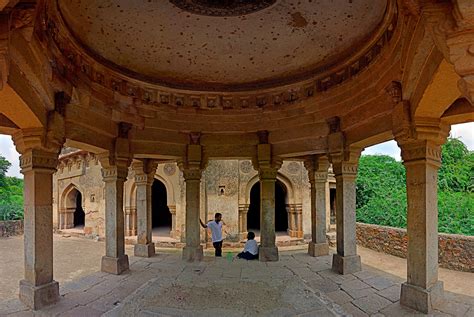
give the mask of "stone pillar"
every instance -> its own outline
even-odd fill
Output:
[[[260,240],[259,257],[260,261],[277,261],[279,257],[278,254],[278,249],[276,245],[275,222],[275,185],[278,168],[259,168],[260,190],[261,199],[260,206]]]
[[[312,257],[321,256],[329,254],[329,247],[326,235],[326,228],[327,224],[326,219],[327,214],[326,210],[327,202],[326,200],[328,196],[327,191],[327,179],[329,163],[326,157],[312,157],[305,161],[305,166],[308,172],[311,196],[311,231],[312,239],[308,246],[308,252]]]
[[[137,208],[134,206],[127,206],[129,207],[125,207],[125,229],[126,227],[125,235],[128,236],[133,236],[137,235]],[[130,199],[134,199],[132,196]]]
[[[260,238],[259,261],[278,261],[279,257],[278,253],[278,249],[276,245],[275,222],[275,188],[277,173],[282,164],[282,160],[272,156],[272,148],[268,141],[269,136],[268,131],[259,131],[257,133],[259,140],[257,147],[257,153],[256,158],[253,163],[259,175],[260,185]]]
[[[171,214],[172,220],[172,224],[171,228],[170,237],[175,238],[175,239],[178,238],[176,228],[176,205],[168,205],[169,210]]]
[[[290,205],[288,203],[285,207],[287,213],[288,223],[288,227],[287,231],[289,236],[292,237],[296,237],[297,228],[296,215],[296,210],[294,207],[294,205]]]
[[[441,146],[448,136],[449,126],[442,124],[438,119],[416,119],[409,130],[399,126],[394,128],[394,134],[401,149],[401,154],[406,171],[407,201],[407,232],[408,238],[407,261],[407,282],[402,284],[400,302],[401,304],[428,314],[432,311],[434,303],[443,297],[443,283],[438,280],[438,231],[437,184],[438,170],[441,164]]]
[[[200,211],[200,189],[201,169],[185,169],[183,172],[186,184],[186,216],[185,220],[186,232],[186,245],[183,249],[183,259],[189,261],[201,261],[203,257],[203,248],[200,243],[200,225],[199,221]]]
[[[53,174],[58,163],[58,153],[35,149],[28,149],[21,152],[20,163],[21,171],[24,176],[24,279],[20,281],[19,297],[21,301],[31,308],[35,310],[59,301],[59,284],[53,280],[53,249],[52,190]]]
[[[202,147],[198,144],[199,140],[199,136],[192,134],[190,139],[193,144],[187,145],[187,155],[186,160],[178,164],[183,173],[186,189],[186,204],[185,227],[185,241],[186,245],[183,249],[182,258],[187,261],[201,261],[203,257],[203,248],[201,244],[200,231],[200,224],[199,220],[200,216],[200,186],[203,166],[202,165]]]
[[[137,209],[137,243],[134,247],[134,255],[141,257],[150,257],[155,255],[155,246],[152,240],[152,186],[156,170],[157,164],[152,161],[146,159],[141,162],[134,163],[133,168],[135,172],[135,176]]]
[[[106,255],[102,257],[101,270],[105,272],[118,275],[129,269],[128,257],[125,253],[124,222],[123,199],[124,185],[128,172],[128,164],[114,164],[116,165],[104,164],[102,160],[102,175],[105,186],[105,216],[106,232],[105,237]]]
[[[239,229],[240,239],[246,239],[247,233],[248,233],[247,222],[247,218],[249,205],[247,204],[239,204]]]
[[[361,270],[361,260],[356,251],[356,187],[355,182],[357,174],[357,162],[361,151],[357,149],[342,155],[335,155],[331,157],[334,172],[336,180],[336,230],[337,252],[333,257],[333,261],[332,266],[333,270],[341,274],[350,274]]]

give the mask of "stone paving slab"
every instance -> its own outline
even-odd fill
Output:
[[[151,258],[130,258],[131,270],[123,275],[118,276],[97,272],[61,285],[61,299],[59,303],[42,310],[34,312],[30,311],[16,299],[0,303],[0,316],[99,316],[105,313],[105,316],[224,316],[332,316],[343,315],[384,317],[397,316],[425,316],[417,312],[403,307],[399,305],[400,283],[374,271],[366,270],[353,274],[341,275],[331,271],[331,257],[314,258],[309,256],[303,251],[281,252],[281,261],[264,263],[257,261],[218,259],[207,257],[201,263],[186,263],[181,261],[180,254],[161,254]],[[470,297],[447,293],[446,300],[432,316],[474,316],[473,303],[474,299]]]

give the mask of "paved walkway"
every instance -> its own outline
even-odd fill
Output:
[[[22,274],[22,238],[0,239],[0,251],[2,255],[0,264],[1,290],[16,290],[0,297],[8,300],[0,303],[0,316],[98,316],[107,312],[106,316],[249,316],[262,315],[285,316],[334,316],[348,314],[356,316],[418,316],[415,312],[401,307],[398,302],[401,283],[404,279],[405,260],[361,248],[360,252],[365,265],[363,271],[352,275],[341,276],[330,271],[330,257],[313,258],[306,255],[304,250],[281,251],[281,261],[268,263],[237,260],[225,257],[217,260],[212,257],[206,257],[204,262],[195,264],[183,263],[178,252],[162,254],[149,259],[130,258],[131,272],[118,276],[96,272],[103,250],[103,243],[79,238],[62,238],[55,235],[55,275],[60,284],[61,300],[58,304],[40,312],[30,313],[16,298],[18,281]],[[445,285],[447,301],[441,305],[435,316],[474,316],[474,303],[472,281],[473,274],[440,269],[441,280],[446,275]],[[462,294],[452,294],[451,279],[457,281],[455,290]]]

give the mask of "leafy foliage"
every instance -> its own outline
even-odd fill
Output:
[[[363,155],[360,160],[358,175],[356,183],[357,189],[357,221],[367,223],[406,228],[407,199],[406,194],[406,176],[403,164],[388,156],[380,155]],[[458,139],[450,138],[442,148],[442,165],[439,171],[438,192],[439,232],[474,235],[474,152],[468,150],[466,146]]]
[[[15,220],[23,218],[23,180],[14,177],[10,177],[6,176],[6,172],[11,165],[4,157],[0,156],[0,220]]]

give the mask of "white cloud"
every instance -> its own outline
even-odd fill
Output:
[[[451,136],[454,137],[459,138],[462,142],[466,144],[468,149],[473,152],[474,148],[474,122],[469,122],[471,123],[467,123],[455,125],[454,124],[451,128]]]
[[[401,155],[400,150],[397,144],[394,140],[382,143],[367,148],[361,153],[364,155],[388,155],[395,158],[396,160],[400,161],[401,159]]]
[[[10,168],[7,173],[8,176],[13,176],[23,178],[22,174],[20,173],[19,162],[19,154],[16,150],[13,143],[11,136],[5,135],[0,135],[0,155],[5,157],[12,164]]]

